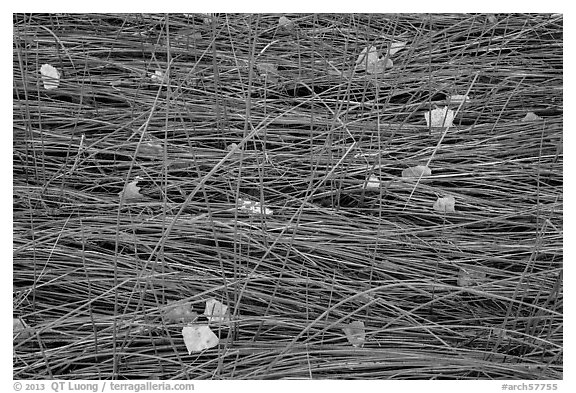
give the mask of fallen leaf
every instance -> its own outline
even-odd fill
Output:
[[[509,338],[507,334],[506,335],[506,330],[501,328],[496,327],[492,327],[491,330],[491,334],[495,335],[504,340],[506,340]]]
[[[357,69],[365,70],[368,65],[378,62],[378,53],[376,47],[371,46],[363,49],[356,61]]]
[[[470,101],[470,99],[468,95],[451,95],[449,98],[449,102],[452,104],[459,105],[462,103],[466,103]]]
[[[272,63],[257,63],[256,67],[262,79],[263,78],[273,83],[274,83],[278,82],[278,75],[279,77],[278,69],[277,65]]]
[[[33,331],[24,321],[19,318],[13,318],[13,339],[18,340],[22,340],[31,337],[33,333]]]
[[[402,178],[406,179],[417,178],[421,178],[429,176],[431,176],[431,170],[428,166],[420,165],[419,165],[407,168],[402,171]]]
[[[60,74],[56,68],[49,64],[45,64],[41,66],[40,70],[44,87],[47,90],[55,89],[58,88],[60,79]]]
[[[376,190],[380,188],[380,181],[377,176],[376,177],[373,173],[368,180],[367,184],[366,185],[366,189],[376,189]]]
[[[139,154],[156,156],[157,155],[162,155],[164,150],[162,146],[158,144],[146,143],[141,143],[138,149]]]
[[[378,52],[375,46],[371,46],[363,49],[356,61],[356,69],[361,71],[364,70],[370,74],[376,74],[383,73],[387,69],[391,68],[393,64],[392,60],[387,56],[380,58],[378,56]]]
[[[287,17],[285,16],[281,16],[279,19],[278,24],[280,28],[290,31],[294,29],[294,22]]]
[[[211,24],[214,19],[215,14],[213,13],[201,13],[199,14],[204,16],[203,21],[204,24]]]
[[[486,272],[480,268],[471,266],[469,267],[461,267],[459,271],[457,282],[458,286],[467,287],[481,284],[486,278]]]
[[[266,216],[273,215],[273,211],[266,207],[261,206],[260,202],[253,201],[247,200],[239,199],[238,211],[246,213],[250,215],[264,215]]]
[[[391,57],[393,55],[402,49],[406,46],[407,42],[403,41],[395,41],[390,44],[390,48],[388,52],[388,53]]]
[[[122,199],[126,201],[140,199],[144,197],[139,191],[140,189],[141,188],[137,186],[138,181],[142,179],[138,175],[135,180],[127,184],[123,191],[119,192],[118,194],[121,200],[123,200]]]
[[[204,315],[209,318],[209,322],[224,322],[229,320],[229,316],[227,312],[228,307],[217,300],[213,298],[211,298],[206,301],[206,305]]]
[[[192,354],[194,352],[200,352],[206,349],[212,348],[218,345],[219,341],[218,337],[217,337],[207,325],[192,325],[190,326],[186,326],[182,329],[182,333],[184,340],[186,346],[189,354]]]
[[[167,82],[167,80],[166,76],[162,71],[156,70],[150,77],[154,83],[163,83]]]
[[[197,319],[198,315],[196,312],[192,311],[194,306],[189,302],[182,304],[169,304],[164,314],[165,319],[167,322],[182,323],[186,323],[193,322]]]
[[[353,346],[357,347],[361,347],[365,342],[365,327],[363,321],[354,321],[342,328],[342,329],[346,336],[348,340]]]
[[[431,127],[453,127],[454,111],[449,109],[446,105],[446,107],[438,108],[432,110],[424,113],[425,118],[428,126]]]
[[[238,145],[235,143],[231,143],[230,145],[226,146],[226,150],[229,151],[230,151],[237,147]],[[236,153],[240,153],[239,149],[238,151],[237,149]]]
[[[434,210],[438,212],[445,213],[455,213],[455,198],[452,196],[448,196],[446,197],[439,197],[435,203],[434,201],[433,208]]]
[[[529,121],[540,121],[544,119],[533,112],[528,112],[525,116],[525,117],[520,120],[524,122]]]

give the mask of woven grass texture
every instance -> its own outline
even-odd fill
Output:
[[[562,379],[563,357],[562,231],[563,181],[563,17],[557,14],[71,14],[13,14],[13,377],[28,379]],[[201,327],[217,336],[203,348],[184,341],[183,330]],[[223,312],[219,318],[205,312],[207,301]]]

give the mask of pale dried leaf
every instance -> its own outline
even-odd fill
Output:
[[[285,16],[281,16],[279,19],[278,23],[280,28],[284,28],[285,29],[290,30],[294,28],[294,22],[287,17]]]
[[[365,342],[365,336],[366,338],[364,322],[360,321],[354,321],[342,328],[342,329],[346,336],[348,340],[353,346],[357,347],[361,347]]]
[[[206,301],[206,304],[204,314],[208,318],[210,322],[224,322],[229,320],[229,316],[227,312],[228,307],[217,300],[213,298],[211,298]]]
[[[49,90],[58,88],[60,79],[60,74],[56,68],[49,64],[45,64],[41,66],[40,71],[42,78],[43,83],[45,90]]]
[[[466,103],[470,101],[470,99],[468,95],[451,95],[449,99],[450,103],[457,105],[459,105],[462,103]]]
[[[119,196],[122,201],[122,199],[126,201],[127,201],[140,199],[144,197],[139,191],[140,189],[141,188],[137,186],[138,181],[142,179],[139,177],[135,177],[137,178],[133,181],[127,184],[123,191],[119,192]]]
[[[366,72],[370,74],[379,74],[385,72],[386,69],[389,69],[393,67],[393,62],[390,58],[386,57],[378,60],[374,63],[368,65]]]
[[[375,46],[371,46],[363,49],[356,61],[356,70],[365,70],[368,74],[377,74],[382,73],[393,66],[393,62],[388,56],[381,58],[378,57],[378,52]]]
[[[478,267],[471,266],[469,267],[461,267],[459,271],[457,282],[458,286],[467,287],[482,284],[486,279],[486,272],[482,269]]]
[[[418,178],[431,176],[431,170],[428,166],[422,165],[419,165],[407,168],[402,171],[402,178],[407,179],[415,178],[418,179]]]
[[[257,63],[256,66],[258,71],[261,75],[268,74],[277,74],[278,72],[278,68],[276,64],[272,63]]]
[[[194,322],[197,319],[198,315],[197,313],[193,311],[193,305],[189,302],[181,304],[171,304],[169,303],[164,314],[165,319],[167,322],[184,323]]]
[[[448,196],[446,197],[439,197],[435,203],[434,201],[433,208],[434,210],[438,212],[445,213],[455,213],[455,198],[452,196]]]
[[[502,339],[502,340],[506,340],[509,338],[507,334],[505,329],[500,328],[496,327],[492,327],[491,330],[491,334],[492,334]]]
[[[148,155],[152,156],[163,155],[163,148],[162,146],[158,144],[148,143],[143,143],[138,147],[138,152],[139,154]]]
[[[363,49],[356,61],[356,65],[357,69],[362,70],[366,70],[366,67],[371,64],[375,64],[378,60],[378,53],[376,47],[372,46]]]
[[[236,143],[231,143],[230,145],[226,146],[226,150],[229,151],[233,150],[234,149],[238,146]],[[237,149],[236,153],[240,153],[239,149],[238,151]]]
[[[429,112],[428,111],[424,113],[425,118],[428,126],[431,127],[453,127],[454,111],[449,109],[448,107],[440,107],[442,108],[437,108]]]
[[[33,333],[33,330],[23,321],[19,318],[13,318],[13,338],[16,339],[25,339],[31,337]]]
[[[403,41],[395,41],[390,44],[390,48],[388,52],[388,53],[391,57],[393,55],[402,49],[406,46],[407,42]]]
[[[151,80],[156,83],[160,83],[159,84],[167,82],[167,75],[164,74],[163,71],[159,70],[157,70],[154,72],[155,73],[150,75]]]
[[[246,213],[250,215],[264,215],[266,216],[273,215],[273,211],[267,207],[261,206],[260,202],[241,199],[239,199],[238,210],[241,212]]]
[[[540,121],[544,119],[533,112],[529,112],[520,120],[524,122],[529,121]]]
[[[376,177],[373,173],[368,180],[367,184],[366,185],[366,189],[376,189],[376,190],[380,188],[380,181],[377,176]]]
[[[190,325],[192,326],[187,326],[182,329],[182,334],[189,354],[202,351],[206,349],[212,348],[218,345],[219,341],[218,337],[211,330],[208,325]]]

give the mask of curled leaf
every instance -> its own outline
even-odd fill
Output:
[[[212,348],[218,345],[219,341],[218,337],[217,337],[207,325],[190,325],[192,326],[187,326],[182,329],[182,333],[184,340],[186,346],[189,354],[192,354],[194,352],[200,352],[206,349]]]
[[[229,320],[229,316],[227,312],[228,307],[217,300],[213,298],[211,298],[206,301],[206,305],[205,309],[204,314],[208,318],[210,322],[224,322]]]
[[[439,197],[435,203],[434,201],[433,208],[434,210],[438,212],[445,213],[455,213],[455,198],[452,196],[448,196],[446,197]]]
[[[402,178],[407,179],[408,179],[417,178],[415,179],[431,176],[431,170],[428,166],[422,165],[418,165],[416,166],[410,167],[402,171]]]
[[[40,71],[42,78],[43,83],[45,90],[49,90],[58,88],[60,79],[60,74],[56,68],[49,64],[45,64],[41,66]]]
[[[443,107],[441,108],[437,108],[431,111],[423,113],[425,117],[428,127],[453,127],[454,111],[449,109],[448,107]]]
[[[365,329],[364,322],[360,321],[354,321],[344,326],[342,329],[346,336],[348,340],[353,346],[357,347],[361,347],[365,342]]]

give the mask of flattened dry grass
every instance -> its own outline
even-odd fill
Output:
[[[14,14],[14,282],[14,315],[31,326],[32,336],[14,338],[14,379],[186,379],[336,378],[359,379],[562,379],[563,334],[562,258],[562,69],[562,15],[496,15],[496,25],[488,15],[287,15],[294,23],[294,29],[278,28],[278,15],[217,15],[206,21],[203,15]],[[212,327],[222,339],[218,347],[188,356],[178,325],[162,318],[169,302],[190,302],[199,313],[209,297],[229,305],[233,321]],[[369,44],[384,50],[393,41],[407,41],[407,46],[393,56],[394,66],[383,74],[373,75],[353,70],[358,54]],[[437,106],[451,105],[449,96],[469,92],[470,96],[439,145],[439,132],[426,126],[423,114]],[[355,319],[365,322],[367,338],[362,348],[351,347],[340,328]],[[239,198],[257,200],[274,211],[273,216],[247,216],[236,209]],[[400,181],[403,168],[429,163],[433,176],[416,184]],[[59,89],[44,90],[38,70],[47,62],[62,73]],[[460,269],[481,269],[487,278],[468,288],[457,285]],[[139,175],[143,200],[121,202],[118,193]],[[442,214],[431,209],[438,196],[455,196],[456,214]],[[377,191],[365,188],[371,174],[383,182]],[[535,112],[542,120],[521,122],[527,112]]]

